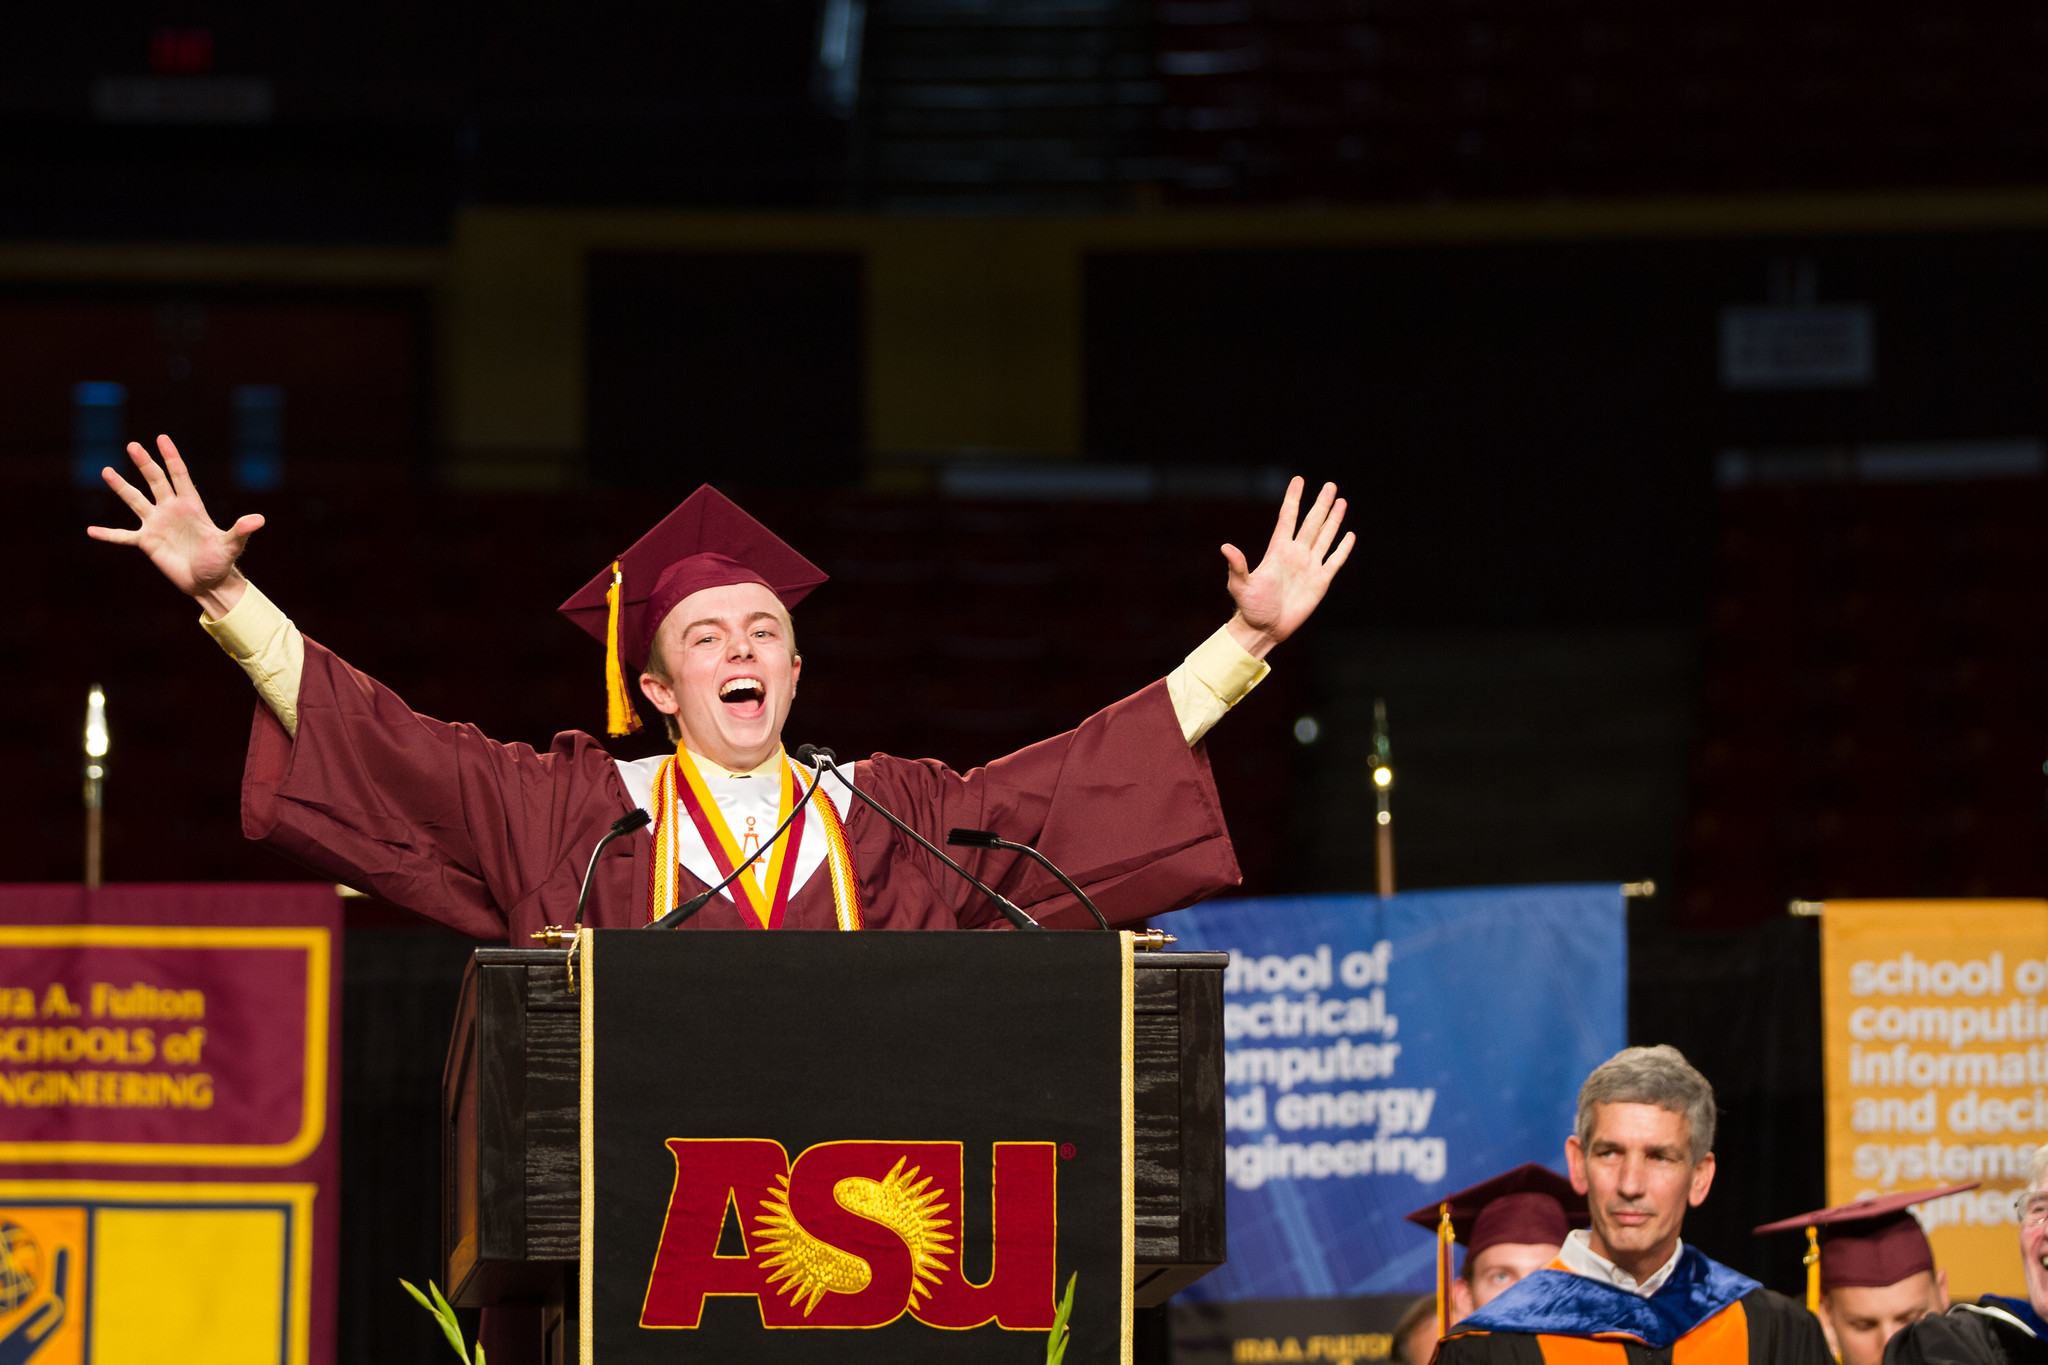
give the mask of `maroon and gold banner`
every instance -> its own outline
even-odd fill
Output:
[[[281,885],[0,888],[0,1358],[53,1365],[177,1358],[327,1365],[333,1358],[338,1107],[331,1044],[338,1026],[340,900],[331,886]]]

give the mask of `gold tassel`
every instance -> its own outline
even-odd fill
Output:
[[[639,731],[641,724],[626,688],[621,648],[622,568],[616,559],[612,567],[613,578],[606,594],[608,616],[606,638],[607,733],[613,738]]]
[[[1806,1270],[1806,1305],[1809,1312],[1818,1314],[1821,1294],[1820,1269],[1820,1257],[1816,1226],[1807,1227],[1808,1248],[1803,1259]]]
[[[1450,1324],[1452,1247],[1456,1238],[1447,1201],[1440,1204],[1440,1221],[1437,1229],[1438,1249],[1436,1275],[1437,1322],[1439,1339],[1448,1336]]]

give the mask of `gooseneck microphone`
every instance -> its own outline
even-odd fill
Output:
[[[947,843],[952,846],[998,849],[1022,853],[1037,861],[1067,888],[1091,913],[1103,931],[1111,929],[1106,919],[1086,892],[1047,857],[1031,845],[1007,840],[990,831],[960,828],[949,830]]]
[[[603,850],[614,841],[650,824],[651,817],[644,808],[636,808],[613,823],[594,848],[581,884],[573,923],[578,930],[582,927],[587,900],[591,890],[596,863]]]
[[[888,822],[942,862],[970,884],[992,903],[1017,930],[1043,931],[1044,926],[1008,899],[982,882],[930,841],[861,789],[837,769],[835,755],[828,749],[805,744],[796,753],[797,762],[818,765],[821,779],[825,771],[831,771],[846,789],[884,817]]]
[[[805,808],[824,775],[821,770],[812,780],[810,785],[793,805],[791,812],[771,834],[767,840],[761,842],[752,854],[742,861],[717,885],[678,905],[644,927],[651,929],[677,929],[692,917],[715,896],[726,889],[751,865],[773,846]]]

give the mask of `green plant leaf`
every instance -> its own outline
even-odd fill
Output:
[[[438,1318],[438,1314],[434,1306],[423,1293],[408,1281],[402,1278],[398,1281],[404,1290],[424,1309]]]
[[[1078,1272],[1074,1272],[1070,1278],[1048,1337],[1046,1360],[1047,1365],[1061,1365],[1069,1340],[1069,1322],[1072,1310]]]
[[[459,1359],[469,1365],[470,1354],[463,1344],[459,1324],[454,1312],[431,1279],[428,1286],[432,1301],[409,1282],[401,1278],[400,1284],[416,1301],[432,1315]]]

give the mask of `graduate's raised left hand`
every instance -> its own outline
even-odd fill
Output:
[[[1305,482],[1299,476],[1290,481],[1268,548],[1256,568],[1250,568],[1242,551],[1227,542],[1220,548],[1229,568],[1229,589],[1238,609],[1227,627],[1238,644],[1255,657],[1264,658],[1272,648],[1292,635],[1314,611],[1356,542],[1353,532],[1336,539],[1347,507],[1333,483],[1326,483],[1304,516],[1299,510]]]

